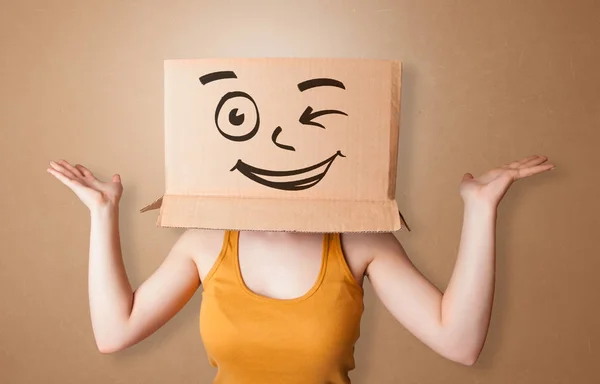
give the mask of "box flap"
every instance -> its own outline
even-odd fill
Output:
[[[328,233],[341,232],[387,232],[399,230],[402,226],[396,200],[378,201],[349,201],[306,199],[276,199],[217,197],[202,197],[165,195],[162,202],[161,211],[157,225],[161,227],[174,227],[239,230],[255,230]]]
[[[163,200],[163,196],[162,196],[160,197],[148,205],[139,210],[141,211],[139,212],[143,213],[148,211],[157,209],[161,208]]]

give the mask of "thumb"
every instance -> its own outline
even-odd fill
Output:
[[[119,174],[114,174],[112,177],[112,182],[115,183],[119,183],[119,184],[121,183],[121,179]]]
[[[470,173],[465,173],[463,176],[462,181],[472,180],[474,178],[472,174]]]

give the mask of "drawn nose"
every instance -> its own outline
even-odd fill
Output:
[[[277,142],[277,139],[279,135],[282,131],[282,129],[279,125],[274,131],[272,135],[272,140],[274,144],[278,147],[286,150],[295,151],[295,149],[294,147],[289,145],[283,144]]]

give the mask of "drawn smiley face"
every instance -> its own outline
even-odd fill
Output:
[[[214,118],[216,127],[220,134],[227,139],[236,142],[242,142],[252,139],[257,133],[260,127],[260,115],[258,107],[254,100],[248,93],[241,91],[231,91],[222,96],[216,108]],[[267,187],[283,190],[292,191],[304,190],[313,187],[323,179],[337,157],[345,157],[340,150],[320,162],[303,168],[288,170],[274,170],[258,168],[238,159],[230,171],[237,171],[249,179]],[[325,129],[323,125],[313,120],[323,115],[336,114],[347,116],[345,112],[337,110],[327,110],[315,111],[308,105],[298,120],[300,124],[313,126]],[[304,81],[297,85],[300,92],[317,87],[335,87],[345,90],[344,84],[338,80],[327,78],[317,78]],[[237,75],[232,71],[219,71],[207,74],[199,78],[200,82],[205,85],[211,82],[226,79],[236,79]],[[271,139],[276,146],[286,151],[295,151],[294,146],[279,142],[278,138],[283,129],[278,125],[273,131]]]

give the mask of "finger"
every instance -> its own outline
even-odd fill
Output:
[[[119,184],[121,183],[121,179],[119,174],[116,174],[112,176],[112,182],[115,183],[119,183]]]
[[[532,156],[527,157],[520,160],[515,161],[505,165],[506,166],[509,168],[516,169],[520,167],[522,165],[532,161],[538,158],[540,156],[536,155],[532,155]]]
[[[51,161],[50,164],[53,169],[59,172],[65,176],[71,179],[76,179],[75,175],[74,175],[62,165],[53,161]]]
[[[92,172],[84,166],[80,164],[75,165],[75,166],[83,175],[85,177],[93,176]]]
[[[472,174],[470,173],[465,173],[463,176],[462,180],[464,181],[468,180],[472,180],[474,178]]]
[[[517,176],[516,178],[518,179],[535,175],[544,172],[554,169],[556,167],[552,164],[540,164],[542,165],[538,165],[527,168],[518,169],[517,172]]]
[[[82,178],[83,176],[81,172],[75,167],[65,160],[60,160],[59,163],[61,165],[71,172],[72,174],[78,178]]]
[[[53,168],[48,167],[50,168],[47,168],[47,172],[48,172],[54,176],[65,185],[71,189],[73,190],[76,186],[80,185],[79,181],[70,178],[66,176],[62,173]]]
[[[523,162],[519,167],[520,168],[526,168],[539,165],[547,161],[548,159],[547,157],[543,156],[538,156],[538,157],[527,162]]]

